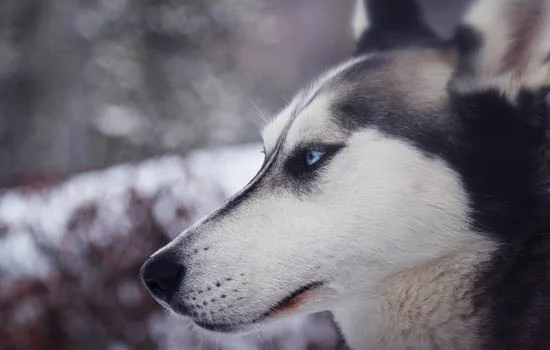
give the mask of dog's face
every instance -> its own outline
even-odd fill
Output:
[[[181,284],[167,303],[173,310],[192,315],[198,325],[215,330],[245,330],[250,324],[290,312],[309,312],[330,309],[343,300],[364,297],[362,293],[390,274],[443,254],[456,247],[472,243],[477,237],[467,234],[469,206],[459,176],[443,159],[428,155],[404,135],[427,128],[443,134],[451,116],[445,85],[453,72],[437,51],[427,50],[365,56],[343,64],[300,93],[263,132],[266,156],[264,165],[254,180],[235,197],[197,226],[187,231],[159,254],[175,256],[184,268]]]
[[[143,268],[143,279],[157,300],[175,312],[191,316],[199,326],[216,331],[246,331],[258,324],[296,313],[307,313],[337,308],[342,303],[367,298],[385,278],[393,274],[487,239],[474,231],[478,228],[491,229],[508,224],[489,211],[496,204],[514,197],[514,193],[498,192],[522,176],[517,170],[506,168],[512,163],[524,170],[522,160],[514,160],[517,151],[532,146],[530,140],[512,140],[508,151],[484,146],[477,134],[485,124],[476,119],[484,108],[475,103],[491,105],[503,120],[516,117],[516,105],[500,95],[486,96],[479,102],[477,92],[457,93],[448,87],[456,72],[456,61],[447,49],[406,49],[360,56],[335,68],[300,93],[264,130],[265,162],[257,175],[245,188],[216,211],[155,254]],[[531,135],[532,126],[512,122],[492,141],[498,142],[514,133]],[[491,177],[495,187],[479,190],[479,179]],[[496,172],[509,171],[514,175],[502,183],[496,180]],[[497,210],[504,216],[515,207]]]

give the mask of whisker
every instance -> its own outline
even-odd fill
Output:
[[[272,350],[274,349],[272,340],[272,336],[270,335],[266,332],[265,331],[261,325],[258,325],[260,333],[263,333],[267,339],[269,346],[268,350],[269,349]]]
[[[260,341],[260,349],[263,350],[264,348],[264,344],[267,344],[267,342],[265,338],[263,337],[261,329],[259,327],[258,332],[255,332]]]
[[[264,124],[266,124],[268,123],[270,119],[268,114],[263,111],[251,98],[248,98],[248,102],[250,103],[257,113],[257,114],[260,118]]]
[[[190,320],[189,322],[190,330],[190,335],[194,342],[195,338],[196,339],[199,346],[199,349],[202,344],[202,337],[200,333],[197,329],[194,323]]]
[[[197,328],[196,331],[199,336],[198,338],[199,340],[198,344],[198,348],[201,349],[204,343],[204,340],[206,336],[202,333],[201,333],[200,329]]]

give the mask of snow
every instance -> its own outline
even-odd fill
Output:
[[[45,257],[39,252],[32,237],[24,232],[15,232],[9,235],[0,241],[0,265],[12,275],[19,277],[33,275],[43,277],[52,272]]]

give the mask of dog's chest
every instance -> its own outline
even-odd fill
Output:
[[[432,262],[426,265],[396,274],[384,281],[371,298],[362,305],[334,311],[335,317],[348,343],[353,350],[368,349],[385,349],[389,350],[416,349],[426,350],[435,349],[460,349],[471,350],[479,347],[478,331],[483,311],[475,309],[473,304],[475,269],[479,262],[479,257],[474,254],[465,253]]]

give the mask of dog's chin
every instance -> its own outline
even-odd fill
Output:
[[[291,293],[273,307],[267,307],[268,311],[264,313],[259,317],[249,322],[244,323],[240,322],[230,323],[211,323],[193,319],[193,322],[198,326],[208,331],[220,333],[248,333],[257,329],[260,325],[274,322],[280,319],[291,316],[298,307],[318,288],[323,284],[320,283],[312,283]]]
[[[249,333],[257,329],[258,325],[257,323],[243,324],[214,324],[205,322],[197,321],[193,321],[196,325],[203,329],[207,331],[219,333],[238,334],[242,334]]]

